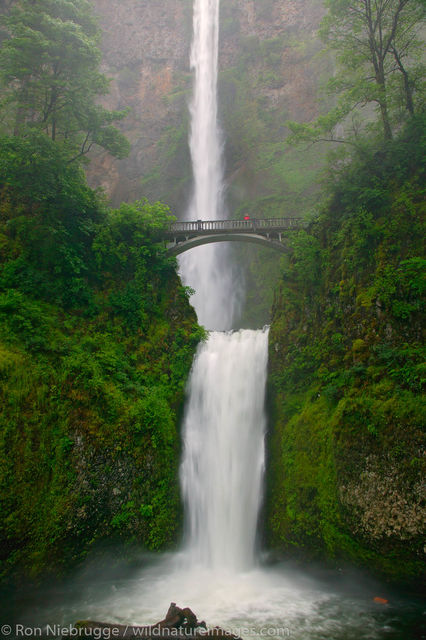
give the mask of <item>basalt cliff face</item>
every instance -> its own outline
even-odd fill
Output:
[[[101,153],[93,158],[89,172],[91,185],[103,187],[114,204],[146,196],[151,199],[165,201],[179,217],[185,211],[191,182],[190,161],[188,147],[188,106],[191,90],[191,77],[189,62],[192,27],[192,2],[188,0],[121,0],[118,4],[105,0],[92,0],[103,34],[103,70],[111,79],[111,93],[104,99],[109,108],[130,108],[130,112],[121,127],[133,145],[129,158],[119,161]],[[312,59],[320,48],[315,33],[324,10],[321,1],[267,0],[223,0],[221,7],[220,78],[220,116],[226,142],[226,158],[231,210],[244,205],[247,198],[256,198],[263,193],[261,186],[265,178],[253,182],[252,178],[257,169],[253,157],[253,149],[261,150],[279,135],[282,141],[285,136],[284,119],[309,119],[317,113],[316,93],[319,71],[318,63]],[[270,162],[263,170],[272,171]]]
[[[103,33],[103,69],[111,80],[111,90],[105,101],[109,108],[130,108],[130,113],[121,127],[133,145],[130,157],[119,162],[103,153],[93,158],[89,172],[90,182],[95,186],[102,186],[115,204],[124,201],[130,201],[145,195],[154,196],[158,201],[163,193],[147,193],[141,182],[154,171],[158,162],[158,147],[165,131],[182,117],[182,100],[174,101],[172,95],[188,84],[185,67],[189,52],[191,9],[184,0],[168,0],[154,3],[149,0],[126,0],[116,3],[105,0],[94,0],[93,4]]]

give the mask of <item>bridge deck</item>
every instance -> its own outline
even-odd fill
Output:
[[[302,229],[304,225],[303,221],[299,218],[271,218],[267,219],[231,220],[210,220],[184,221],[172,223],[166,233],[167,236],[173,238],[193,236],[195,234],[198,236],[224,232],[229,233],[265,233]]]

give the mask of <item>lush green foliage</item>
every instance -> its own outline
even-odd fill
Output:
[[[278,547],[294,546],[369,563],[392,575],[409,577],[421,571],[422,537],[420,490],[422,473],[421,452],[424,441],[425,408],[422,393],[425,377],[422,317],[424,313],[425,267],[423,239],[425,235],[424,183],[425,125],[423,116],[413,119],[397,139],[378,150],[373,148],[329,177],[329,203],[306,231],[298,232],[292,240],[293,256],[283,266],[283,279],[275,303],[271,333],[271,381],[274,397],[274,432],[270,445],[269,496],[268,500],[270,541]]]
[[[339,97],[336,106],[309,125],[293,122],[288,124],[293,132],[293,141],[329,139],[342,142],[356,135],[371,122],[371,115],[365,108],[371,104],[377,112],[384,138],[391,139],[394,132],[406,118],[424,107],[424,77],[425,69],[423,53],[424,46],[423,31],[425,15],[424,3],[419,0],[379,0],[375,2],[368,0],[327,0],[325,4],[329,11],[322,23],[320,33],[328,48],[336,53],[337,71],[327,84],[328,92]],[[360,118],[360,108],[365,110]]]
[[[181,517],[177,478],[178,452],[177,417],[196,344],[204,336],[188,303],[188,293],[177,279],[174,260],[166,257],[160,231],[172,220],[166,206],[142,201],[109,212],[100,196],[88,188],[83,173],[74,163],[70,164],[62,147],[42,134],[35,134],[28,138],[0,138],[0,400],[2,407],[0,422],[0,526],[2,573],[19,568],[36,573],[48,567],[58,569],[83,556],[95,542],[111,536],[140,543],[150,549],[164,548],[175,540]]]
[[[30,294],[35,290],[46,299],[69,306],[79,304],[89,305],[91,296],[88,284],[93,272],[93,257],[90,249],[96,227],[104,218],[103,206],[96,194],[87,187],[81,168],[67,161],[67,152],[43,134],[34,133],[28,139],[0,137],[0,225],[3,242],[0,249],[3,266],[0,281],[0,288],[15,287]]]
[[[61,143],[71,160],[80,158],[90,151],[93,145],[98,145],[118,157],[123,157],[129,153],[129,142],[112,124],[126,116],[126,111],[111,112],[96,103],[97,97],[108,93],[108,79],[98,71],[101,54],[98,46],[99,33],[92,14],[90,3],[85,0],[20,0],[13,3],[3,17],[3,23],[7,36],[2,43],[0,51],[0,69],[2,124],[4,132],[13,131],[16,136],[25,137],[33,130],[42,131],[52,139]]]
[[[124,112],[107,112],[95,99],[106,92],[109,83],[99,71],[99,34],[87,0],[21,0],[11,3],[3,15],[0,56],[2,129],[9,134],[0,136],[0,405],[0,507],[1,575],[18,570],[35,574],[47,569],[58,570],[85,556],[95,542],[111,537],[135,541],[150,549],[164,548],[175,541],[181,518],[177,478],[178,448],[177,423],[186,380],[197,343],[204,335],[188,302],[188,293],[177,278],[174,260],[167,259],[161,233],[173,218],[162,203],[137,202],[109,211],[101,194],[89,189],[80,162],[94,143],[122,158],[130,145],[110,123],[123,117]]]

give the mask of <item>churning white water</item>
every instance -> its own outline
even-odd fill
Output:
[[[192,161],[194,185],[192,197],[186,216],[190,220],[215,220],[224,218],[222,141],[218,120],[217,91],[218,67],[219,19],[219,0],[194,0],[193,37],[190,62],[194,75],[194,85],[193,96],[190,108],[191,116],[190,149]],[[233,282],[232,268],[227,259],[227,249],[224,245],[214,244],[200,247],[182,255],[179,260],[181,274],[184,282],[195,290],[192,302],[197,311],[199,322],[209,329],[226,330],[231,328],[235,309],[238,300]]]
[[[196,358],[188,388],[189,394],[183,428],[184,440],[184,454],[181,470],[181,481],[187,524],[187,550],[191,562],[216,569],[222,567],[239,570],[251,567],[253,563],[257,521],[261,495],[264,454],[265,415],[264,410],[267,367],[268,330],[256,331],[245,330],[232,333],[212,333],[207,343],[201,345]]]

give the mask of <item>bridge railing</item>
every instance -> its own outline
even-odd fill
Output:
[[[203,220],[191,221],[184,221],[172,223],[169,228],[168,233],[172,235],[183,233],[209,232],[220,231],[249,231],[254,232],[257,230],[280,230],[297,229],[302,228],[303,224],[300,218],[277,218],[259,219],[251,218],[242,220],[219,220],[207,221]]]

